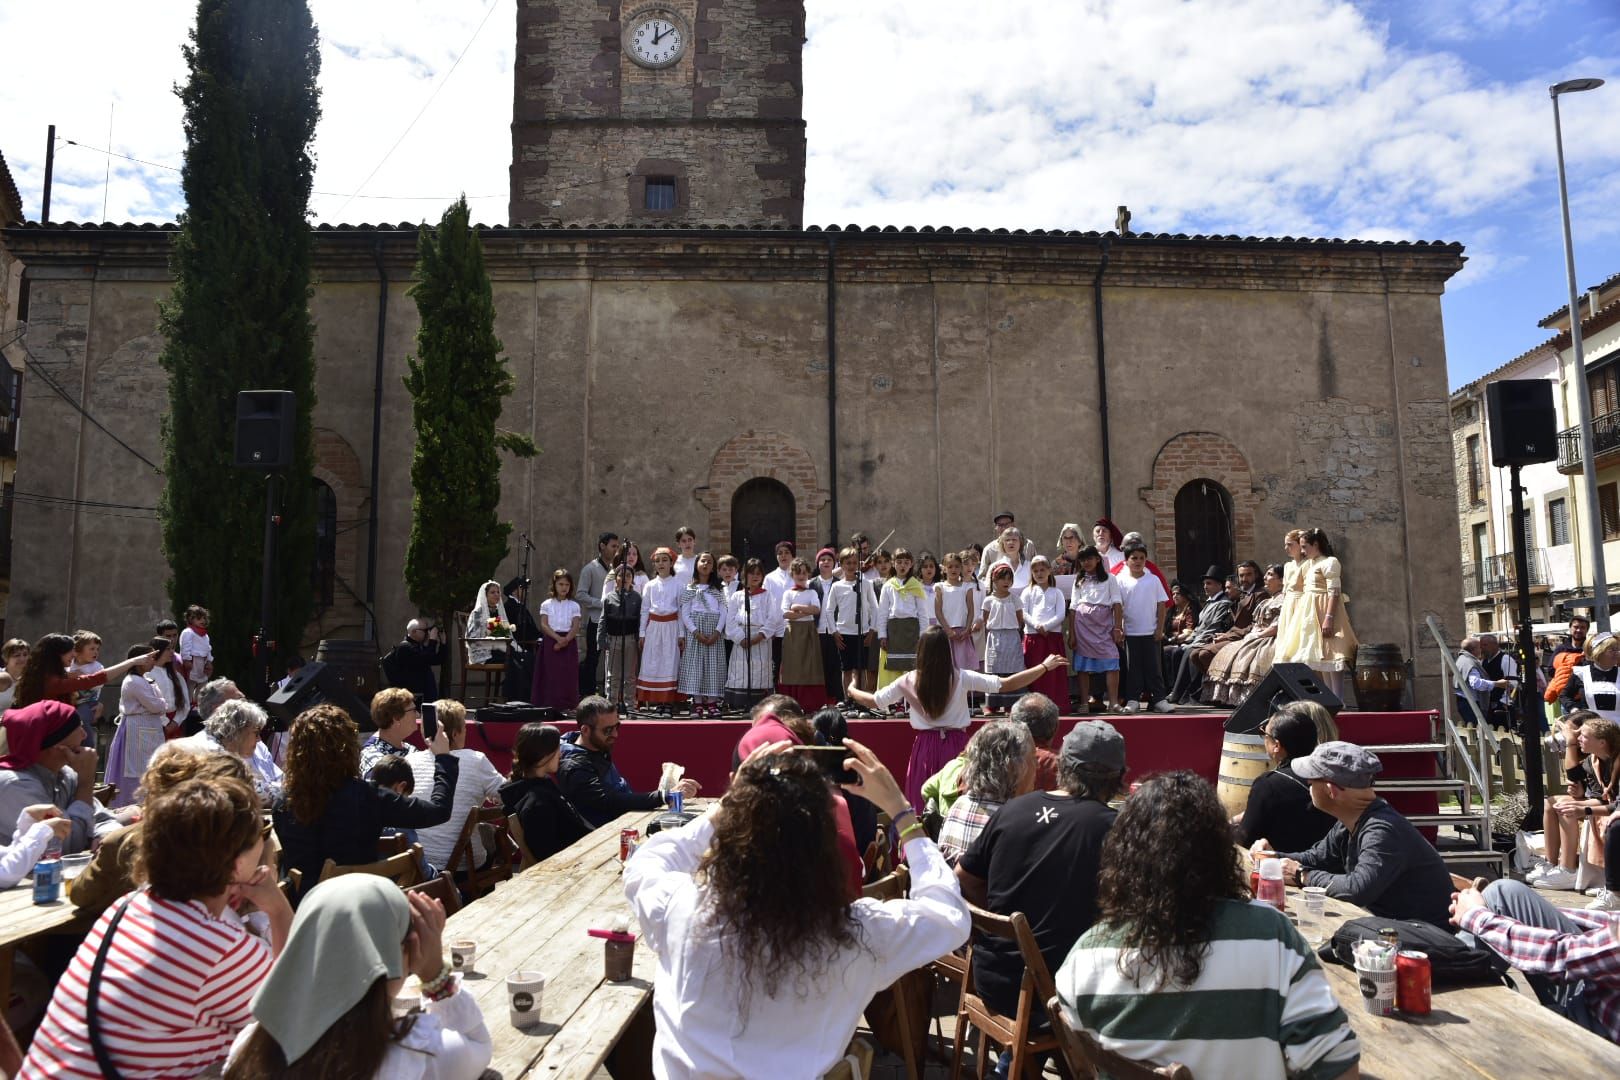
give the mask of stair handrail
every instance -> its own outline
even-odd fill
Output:
[[[1499,753],[1499,741],[1471,693],[1459,694],[1454,691],[1457,668],[1455,658],[1445,641],[1443,633],[1435,615],[1425,615],[1426,625],[1442,656],[1442,718],[1448,742],[1454,756],[1463,762],[1473,786],[1479,791],[1483,830],[1482,843],[1489,845],[1491,834],[1491,790],[1489,782],[1492,776],[1486,749],[1487,741],[1492,754]],[[1478,765],[1469,757],[1468,749],[1452,719],[1453,702],[1460,696],[1475,715],[1476,729],[1486,736],[1478,744]]]

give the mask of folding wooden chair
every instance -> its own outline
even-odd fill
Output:
[[[871,1044],[862,1038],[856,1038],[850,1045],[845,1057],[824,1074],[819,1080],[864,1080],[872,1076],[872,1066],[875,1055]]]
[[[476,807],[471,810],[445,868],[457,879],[461,889],[470,901],[491,892],[496,884],[511,879],[513,872],[513,864],[518,855],[517,846],[507,829],[505,813],[499,808]],[[481,825],[491,825],[493,851],[483,868],[476,865],[476,849],[472,840]]]
[[[519,819],[516,813],[506,815],[506,825],[508,833],[518,850],[519,861],[518,872],[525,870],[537,862],[530,850]]]
[[[390,878],[403,888],[418,883],[421,879],[420,866],[422,851],[421,844],[413,844],[405,851],[372,863],[341,866],[327,858],[318,881],[323,882],[337,876],[354,873],[368,873]]]
[[[959,1080],[968,1025],[979,1031],[975,1076],[984,1080],[990,1042],[1011,1052],[1009,1080],[1021,1080],[1035,1055],[1061,1049],[1053,1033],[1031,1034],[1032,1023],[1043,1003],[1055,996],[1055,984],[1024,915],[1017,912],[1005,917],[970,905],[974,940],[987,936],[1015,940],[1025,966],[1014,1016],[1009,1017],[991,1010],[973,989],[971,944],[957,1021],[951,1080]]]
[[[420,893],[438,900],[443,906],[446,916],[454,915],[462,907],[459,893],[449,873],[442,872],[437,875],[417,884],[405,887],[404,891],[408,893]]]
[[[1059,998],[1055,994],[1047,1000],[1046,1008],[1052,1024],[1052,1029],[1064,1058],[1073,1074],[1079,1078],[1104,1073],[1114,1080],[1194,1080],[1188,1067],[1177,1063],[1161,1066],[1140,1062],[1105,1048],[1092,1036],[1081,1027],[1072,1023]]]
[[[889,986],[877,992],[865,1010],[868,1024],[882,1047],[902,1054],[909,1080],[917,1080],[921,1076],[919,1062],[921,1047],[926,1038],[926,1012],[921,1012],[932,984],[925,970],[906,973]],[[863,898],[885,901],[902,898],[908,894],[909,870],[903,866],[862,888]]]
[[[402,853],[408,849],[409,843],[404,833],[396,832],[379,837],[377,848],[378,854],[385,857]]]

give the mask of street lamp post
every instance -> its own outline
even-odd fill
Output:
[[[1549,88],[1554,114],[1558,177],[1569,300],[1569,315],[1575,377],[1574,396],[1576,400],[1583,475],[1587,509],[1587,535],[1593,584],[1593,630],[1608,630],[1610,625],[1608,594],[1603,546],[1603,529],[1598,499],[1592,419],[1585,370],[1565,168],[1562,144],[1559,98],[1562,94],[1593,90],[1603,85],[1603,79],[1583,78],[1561,82]]]

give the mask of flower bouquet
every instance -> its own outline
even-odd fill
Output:
[[[488,618],[486,625],[486,636],[490,638],[506,639],[510,638],[512,633],[510,624],[498,616]]]

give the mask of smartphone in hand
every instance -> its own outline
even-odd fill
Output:
[[[438,724],[436,713],[436,704],[432,702],[424,702],[418,707],[421,719],[421,727],[424,739],[430,743],[437,734]]]
[[[845,747],[797,745],[788,748],[788,751],[809,754],[827,776],[836,784],[860,784],[860,776],[853,770],[844,768],[843,762],[852,755]]]

